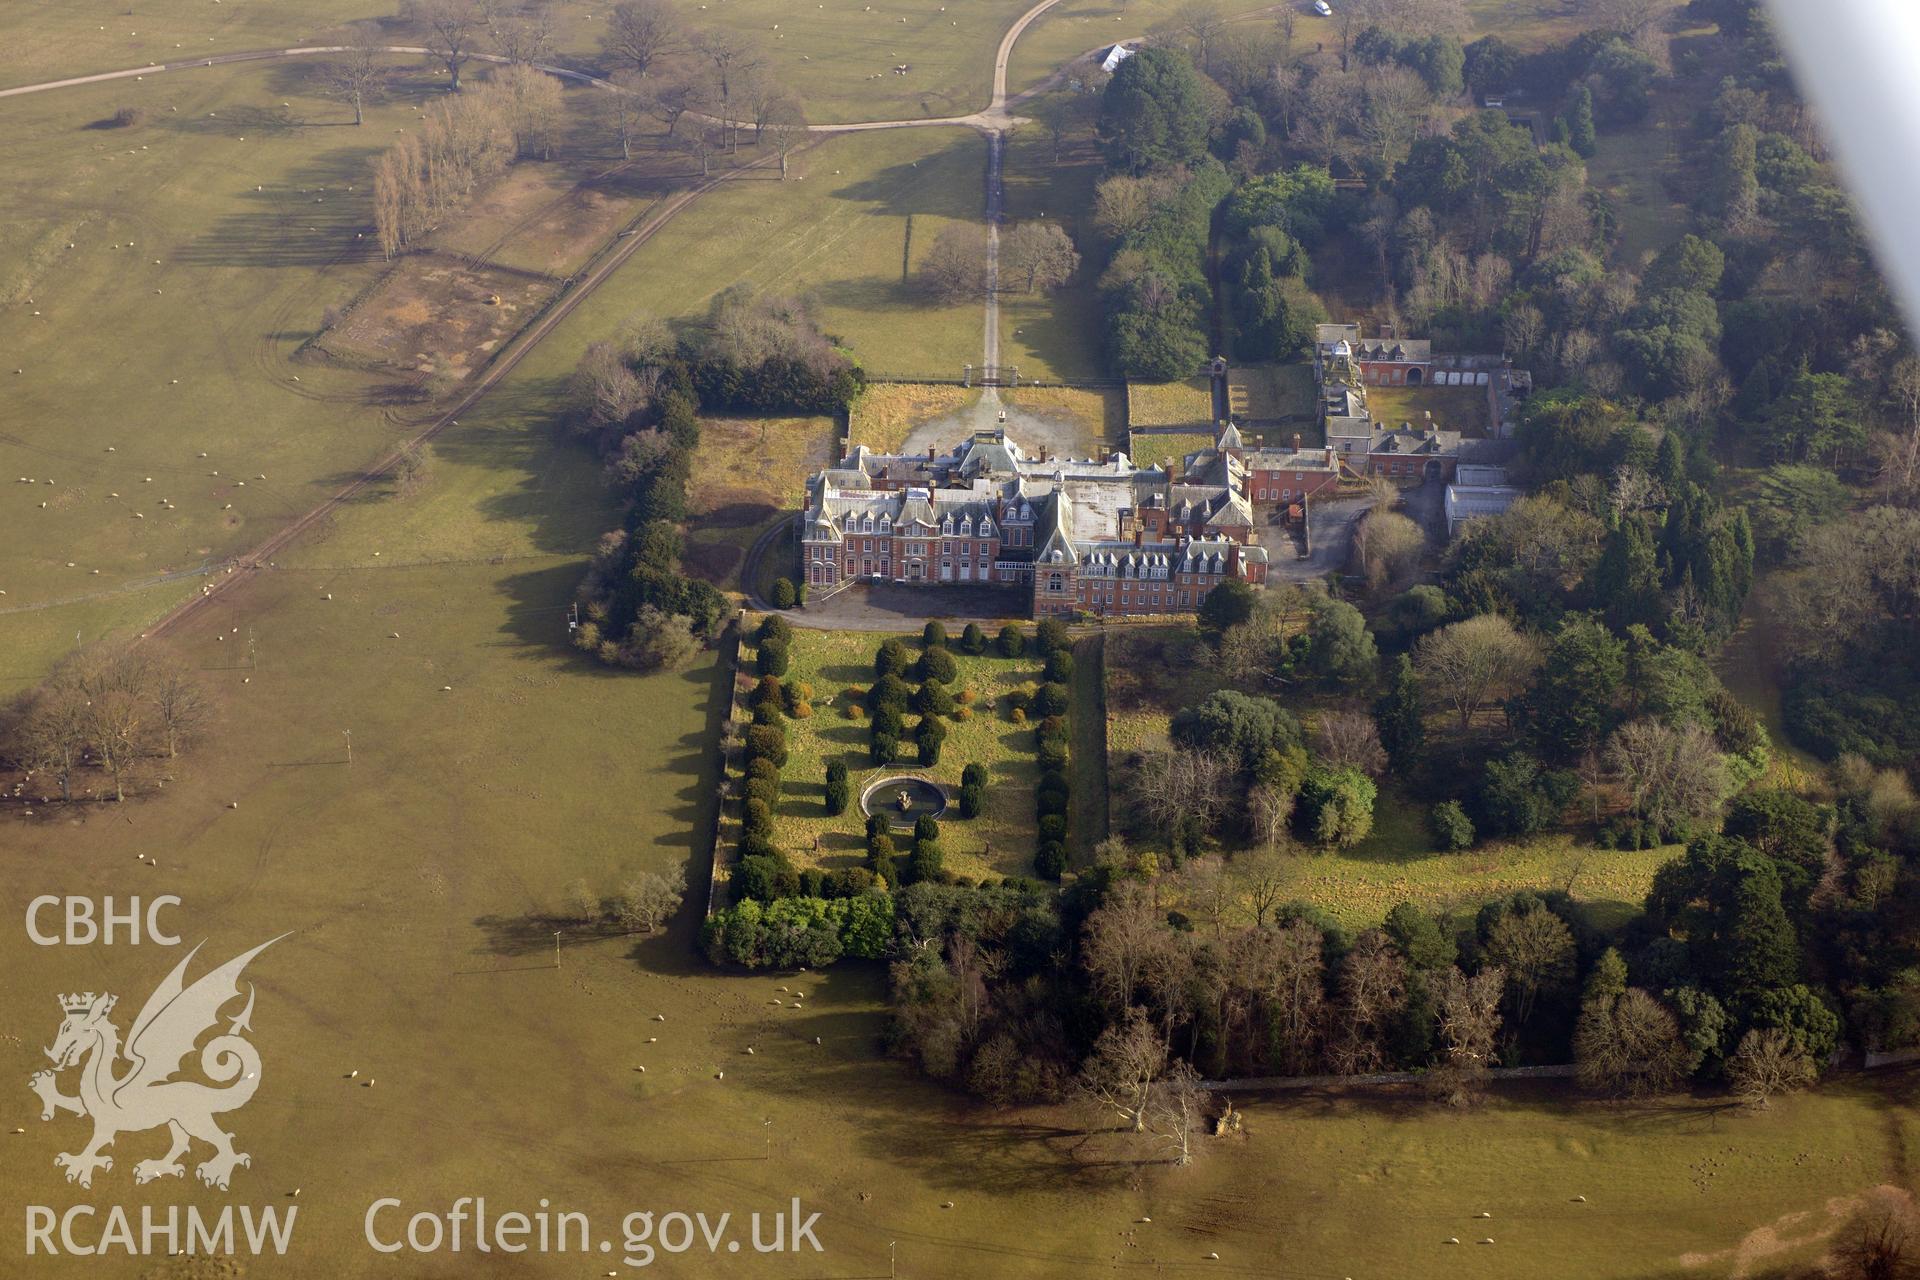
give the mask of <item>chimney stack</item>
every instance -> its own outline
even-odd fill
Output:
[[[1293,446],[1293,450],[1296,454],[1300,451],[1302,444],[1302,437],[1300,433],[1296,432],[1292,436]]]

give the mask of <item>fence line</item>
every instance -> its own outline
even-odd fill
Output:
[[[1385,1072],[1357,1075],[1325,1075],[1286,1077],[1265,1077],[1203,1082],[1203,1087],[1214,1092],[1293,1090],[1361,1085],[1395,1085],[1421,1082],[1429,1076],[1427,1072]],[[1574,1077],[1578,1068],[1573,1064],[1554,1064],[1539,1066],[1491,1069],[1485,1074],[1493,1079],[1565,1079]]]

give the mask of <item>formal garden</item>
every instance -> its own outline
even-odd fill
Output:
[[[722,830],[740,862],[772,850],[804,877],[863,869],[888,884],[940,875],[971,879],[1060,874],[1064,866],[1067,729],[1073,696],[1073,658],[1063,627],[982,629],[973,623],[951,635],[936,621],[916,638],[793,628],[778,614],[751,625],[742,648],[737,686],[741,731],[741,800]],[[902,790],[915,795],[906,817],[925,812],[915,780],[938,789],[946,807],[937,817],[938,865],[912,861],[920,838],[895,812]],[[886,831],[900,864],[876,858],[869,828]],[[1056,822],[1044,823],[1038,808],[1044,790]]]

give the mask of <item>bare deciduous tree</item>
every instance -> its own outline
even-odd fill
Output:
[[[552,51],[554,15],[550,0],[530,0],[526,3],[517,3],[513,0],[493,0],[486,7],[487,36],[495,51],[515,64],[530,64],[549,56]]]
[[[625,0],[614,6],[600,40],[603,56],[640,77],[648,77],[662,60],[682,47],[684,43],[678,12],[668,0]]]
[[[1716,820],[1732,786],[1724,758],[1711,732],[1698,724],[1673,725],[1648,717],[1623,724],[1609,737],[1606,760],[1620,781],[1635,814],[1664,833]]]
[[[675,140],[675,144],[681,151],[699,160],[702,178],[710,176],[712,156],[725,148],[726,132],[722,127],[700,120]]]
[[[1151,890],[1137,880],[1121,880],[1112,887],[1103,906],[1088,916],[1084,936],[1084,959],[1095,987],[1114,1008],[1125,1011],[1133,1007],[1146,973],[1166,944],[1167,932],[1164,913],[1155,904]]]
[[[791,154],[806,144],[810,136],[807,118],[800,101],[791,95],[781,94],[767,103],[760,113],[758,123],[765,131],[770,145],[779,158],[781,179],[785,181],[789,173],[789,159]]]
[[[1470,728],[1474,716],[1484,705],[1517,694],[1540,661],[1538,647],[1501,615],[1483,614],[1443,627],[1422,638],[1415,647],[1414,664],[1423,681],[1458,713],[1462,730]]]
[[[1499,1008],[1505,985],[1505,973],[1497,966],[1489,966],[1470,978],[1454,965],[1439,975],[1435,991],[1439,1014],[1438,1030],[1447,1055],[1444,1064],[1432,1073],[1435,1093],[1452,1106],[1467,1105],[1482,1093],[1492,1067],[1497,1064],[1497,1044],[1501,1022]]]
[[[987,241],[984,229],[975,223],[955,222],[942,228],[922,259],[918,273],[923,285],[932,296],[946,304],[985,296],[988,280]]]
[[[1386,769],[1387,755],[1380,741],[1377,727],[1371,715],[1356,711],[1331,711],[1320,718],[1317,734],[1319,761],[1330,768],[1351,767],[1376,778]]]
[[[1360,1074],[1378,1070],[1385,1061],[1385,1043],[1393,1019],[1407,1002],[1406,963],[1383,932],[1373,928],[1362,933],[1340,966],[1336,984],[1338,997],[1328,1049],[1333,1068],[1341,1074]]]
[[[1365,515],[1354,535],[1353,552],[1371,588],[1376,591],[1409,573],[1416,567],[1426,544],[1424,533],[1415,521],[1400,513],[1377,507]]]
[[[765,66],[766,58],[757,38],[728,28],[712,28],[697,33],[692,41],[694,49],[712,65],[721,113],[721,124],[730,147],[737,146],[737,119],[734,110],[736,92],[756,73]]]
[[[648,77],[642,93],[644,108],[663,122],[668,139],[675,139],[680,121],[687,114],[700,115],[712,105],[711,87],[707,77],[685,73]]]
[[[1278,942],[1273,954],[1273,971],[1267,991],[1271,1012],[1273,1052],[1282,1069],[1293,1075],[1308,1071],[1317,1060],[1326,1025],[1324,940],[1319,930],[1306,922],[1297,920],[1276,931]]]
[[[493,82],[504,96],[518,156],[551,159],[554,130],[562,107],[562,93],[557,79],[526,64],[517,63],[498,71]]]
[[[327,94],[348,104],[353,109],[355,126],[364,125],[364,108],[378,99],[384,86],[385,72],[381,64],[382,42],[376,29],[363,25],[355,25],[344,44],[344,50],[325,61],[321,71],[322,83]]]
[[[1079,267],[1080,257],[1066,231],[1056,223],[1028,221],[1016,225],[1006,237],[1003,253],[1005,271],[1002,276],[1024,281],[1025,292],[1050,292],[1066,284]]]
[[[1541,905],[1529,910],[1507,910],[1489,931],[1485,955],[1504,969],[1515,999],[1514,1024],[1521,1027],[1530,1019],[1540,992],[1563,988],[1573,980],[1575,960],[1574,939],[1565,922]]]
[[[403,16],[420,31],[423,43],[431,56],[443,64],[450,77],[450,91],[457,92],[461,89],[461,69],[470,59],[486,30],[486,14],[479,0],[406,0]]]
[[[1777,1028],[1757,1028],[1747,1031],[1725,1065],[1733,1097],[1755,1110],[1765,1109],[1775,1094],[1795,1091],[1811,1084],[1817,1075],[1817,1067],[1805,1050],[1784,1030]]]
[[[1162,1040],[1140,1011],[1133,1009],[1123,1021],[1109,1026],[1100,1036],[1084,1066],[1078,1083],[1081,1096],[1099,1107],[1117,1114],[1135,1133],[1145,1132],[1154,1089],[1167,1067],[1167,1050]]]
[[[1225,787],[1233,771],[1223,759],[1209,752],[1176,749],[1148,756],[1135,778],[1135,801],[1149,821],[1163,831],[1172,832],[1187,818],[1196,819],[1208,828],[1218,822],[1226,802]]]
[[[211,708],[197,682],[176,664],[155,664],[152,685],[152,698],[163,743],[168,757],[177,757],[181,748],[205,729],[211,719]]]
[[[633,72],[621,69],[609,78],[616,91],[605,95],[607,118],[619,142],[623,160],[632,160],[633,146],[648,111],[648,100],[642,89],[644,82]]]
[[[1641,1095],[1665,1092],[1685,1078],[1690,1056],[1673,1014],[1643,989],[1629,988],[1619,996],[1590,1001],[1582,1013],[1574,1036],[1574,1051],[1582,1086],[1601,1092]]]
[[[621,925],[629,932],[640,931],[652,933],[665,923],[681,905],[686,889],[684,869],[676,868],[670,876],[652,872],[643,873],[623,886],[616,901],[616,913]]]
[[[1199,1128],[1211,1103],[1211,1094],[1201,1086],[1199,1075],[1187,1061],[1177,1060],[1169,1065],[1162,1076],[1149,1090],[1146,1123],[1145,1127],[1172,1151],[1175,1164],[1183,1167],[1193,1162],[1193,1135]]]
[[[1868,1194],[1879,1202],[1869,1204],[1840,1230],[1830,1253],[1839,1270],[1834,1274],[1837,1280],[1913,1280],[1920,1275],[1920,1219],[1910,1199],[1897,1199],[1890,1188]]]
[[[589,344],[570,380],[569,397],[574,407],[576,421],[593,431],[624,424],[651,404],[653,388],[630,363],[617,343],[603,341]]]

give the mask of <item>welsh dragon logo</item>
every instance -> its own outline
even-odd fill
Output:
[[[249,1027],[255,997],[249,983],[244,1009],[198,1051],[201,1073],[224,1088],[175,1078],[205,1032],[218,1027],[222,1009],[241,995],[238,978],[248,963],[279,937],[242,954],[186,986],[184,975],[199,946],[186,956],[150,996],[134,1020],[123,1048],[118,1027],[109,1019],[118,997],[90,992],[60,997],[64,1018],[53,1046],[44,1051],[55,1067],[32,1075],[28,1087],[41,1098],[43,1122],[64,1111],[93,1119],[93,1136],[81,1151],[54,1156],[69,1181],[90,1188],[95,1170],[112,1171],[113,1159],[102,1153],[120,1134],[166,1126],[172,1143],[164,1157],[139,1161],[134,1167],[135,1183],[185,1175],[182,1161],[195,1139],[214,1147],[214,1155],[196,1166],[196,1177],[209,1186],[226,1190],[236,1165],[250,1165],[250,1156],[234,1149],[232,1136],[217,1124],[214,1117],[244,1107],[258,1088],[261,1063],[257,1050],[242,1035]],[[76,1067],[80,1069],[77,1097],[60,1093],[56,1074]]]

